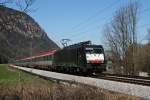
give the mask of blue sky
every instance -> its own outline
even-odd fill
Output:
[[[45,31],[52,40],[56,42],[59,46],[61,46],[60,41],[61,39],[68,38],[72,40],[70,43],[76,43],[82,41],[90,40],[94,43],[97,44],[101,44],[105,45],[104,42],[103,31],[104,25],[110,22],[117,9],[127,4],[131,1],[136,1],[134,0],[36,0],[36,1],[32,7],[37,9],[37,11],[29,14],[40,24],[40,25]],[[149,9],[149,10],[140,13],[138,19],[139,19],[138,24],[138,30],[139,34],[138,36],[140,41],[144,39],[146,35],[148,27],[150,29],[150,25],[146,25],[150,23],[150,19],[149,21],[150,16],[150,0],[137,0],[140,4],[140,11],[142,11],[145,9]]]

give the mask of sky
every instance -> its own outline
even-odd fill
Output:
[[[34,9],[37,11],[29,13],[39,24],[45,31],[48,35],[50,39],[51,39],[55,42],[61,47],[62,47],[61,43],[60,42],[61,39],[68,39],[72,40],[68,43],[71,44],[76,43],[78,42],[90,40],[95,44],[101,44],[105,45],[105,41],[103,33],[104,26],[109,23],[112,19],[115,13],[115,11],[121,7],[126,5],[130,2],[136,1],[139,2],[140,14],[139,12],[138,19],[138,39],[141,43],[145,40],[147,32],[147,29],[150,28],[150,19],[149,21],[150,15],[150,0],[36,0],[32,7]]]

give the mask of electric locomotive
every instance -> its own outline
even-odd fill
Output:
[[[106,62],[105,57],[104,50],[102,45],[92,45],[90,40],[85,42],[81,42],[77,44],[72,45],[62,48],[64,49],[59,50],[54,53],[53,64],[54,68],[59,71],[62,72],[79,73],[100,73],[104,71],[106,71]]]

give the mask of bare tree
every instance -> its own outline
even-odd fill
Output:
[[[33,5],[36,0],[16,0],[15,2],[16,6],[20,9],[20,11],[27,13],[32,11],[34,9],[31,9],[32,4]]]
[[[107,40],[108,44],[111,49],[115,66],[119,69],[118,70],[124,69],[126,74],[133,74],[135,66],[135,60],[134,58],[136,50],[137,38],[137,34],[136,30],[137,20],[138,4],[136,3],[130,3],[130,4],[126,6],[119,9],[116,13],[113,19],[109,25],[106,25],[105,30],[104,28],[104,33]],[[117,72],[122,72],[120,71],[119,71]],[[130,57],[130,61],[129,59]]]
[[[150,29],[148,29],[147,39],[149,40],[150,43]]]
[[[32,8],[32,6],[36,0],[0,0],[0,5],[7,6],[7,4],[16,4],[16,8],[17,6],[19,10],[25,13],[27,13],[35,11],[36,10]]]

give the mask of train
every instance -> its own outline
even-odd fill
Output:
[[[91,41],[84,41],[86,42],[81,42],[76,44],[70,45],[58,50],[54,50],[50,51],[42,52],[38,54],[33,56],[27,57],[21,59],[17,59],[15,62],[15,65],[26,67],[34,68],[39,69],[53,71],[65,73],[84,73],[88,74],[95,73],[101,73],[105,71],[106,71],[106,60],[104,50],[102,45],[97,45],[91,44]]]

